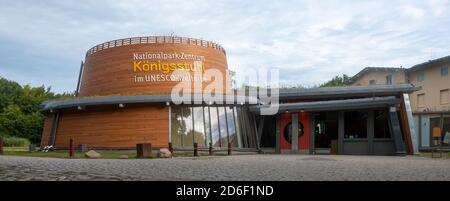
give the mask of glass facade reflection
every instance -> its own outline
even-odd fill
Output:
[[[247,113],[245,107],[225,106],[172,106],[171,111],[171,141],[174,147],[193,147],[194,142],[198,143],[198,147],[208,147],[211,142],[213,147],[227,148],[229,143],[236,148],[256,148],[256,133],[254,126],[253,117]]]

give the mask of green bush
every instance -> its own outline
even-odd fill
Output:
[[[30,143],[31,142],[27,139],[25,138],[13,137],[7,136],[5,137],[4,135],[3,139],[4,143],[3,141],[5,147],[24,147],[29,145]]]

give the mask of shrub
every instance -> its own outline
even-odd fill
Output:
[[[30,141],[28,139],[16,137],[4,136],[3,139],[5,148],[6,147],[24,147],[29,145],[30,143]]]

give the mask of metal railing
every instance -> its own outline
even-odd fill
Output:
[[[219,45],[210,41],[203,40],[199,39],[185,37],[171,36],[149,36],[145,37],[135,37],[115,40],[106,42],[95,46],[88,50],[86,54],[86,57],[100,51],[110,48],[138,44],[165,44],[169,43],[174,44],[184,44],[201,46],[215,49],[222,52],[226,54],[225,50]]]

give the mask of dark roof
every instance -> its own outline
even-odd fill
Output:
[[[278,105],[278,112],[283,112],[287,111],[291,112],[304,111],[332,111],[343,110],[358,109],[375,108],[391,106],[399,103],[400,101],[399,99],[393,96],[386,97],[374,97],[370,98],[350,99],[341,100],[319,101],[308,102],[290,103],[284,103]],[[249,108],[251,112],[258,113],[263,108],[268,106],[258,105],[256,106],[250,106]]]
[[[407,72],[413,72],[424,68],[433,64],[438,64],[446,62],[450,62],[450,55],[444,57],[432,60],[415,65],[408,69],[407,68]]]
[[[173,103],[172,99],[170,94],[157,94],[153,95],[142,95],[120,96],[107,96],[93,97],[79,98],[63,100],[54,100],[46,101],[40,105],[42,111],[54,109],[58,109],[75,107],[82,106],[88,106],[111,105],[116,104],[149,103],[164,103],[168,102]],[[254,97],[243,96],[239,96],[223,95],[223,104],[257,104],[258,100]],[[210,102],[203,99],[200,94],[196,94],[192,96],[191,101],[195,104],[201,104],[201,103],[193,102],[199,100]],[[212,102],[210,104],[218,104]]]
[[[370,72],[377,71],[392,72],[405,71],[405,68],[399,67],[365,67],[364,69],[360,71],[350,79],[350,83],[352,83],[354,82],[365,74]]]
[[[372,96],[380,96],[397,95],[400,93],[408,93],[416,91],[420,89],[419,87],[415,87],[410,84],[400,84],[396,85],[381,85],[359,86],[330,87],[303,89],[292,88],[290,89],[280,89],[279,94],[280,99],[294,99],[317,98],[334,98],[345,97]]]
[[[421,89],[410,84],[404,84],[400,85],[384,85],[362,86],[332,87],[304,89],[279,89],[279,97],[281,100],[292,99],[330,98],[370,96],[371,97],[380,96],[397,95],[400,93],[408,93]],[[173,103],[170,94],[156,94],[154,95],[140,95],[118,96],[106,96],[92,97],[78,98],[63,100],[55,100],[47,101],[41,104],[41,110],[45,111],[46,110],[68,108],[82,106],[94,106],[103,105],[122,104],[145,103],[164,103],[168,102]],[[261,102],[256,97],[248,96],[237,96],[223,95],[223,102],[226,104],[247,104],[254,105]],[[210,102],[202,98],[200,94],[193,95],[191,100],[200,100]],[[214,105],[218,103],[210,103]],[[195,104],[202,104],[201,103],[193,103]]]

